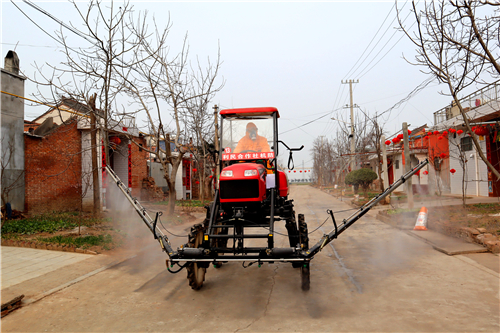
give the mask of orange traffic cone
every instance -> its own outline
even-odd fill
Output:
[[[427,230],[427,226],[426,228],[427,222],[427,215],[428,211],[426,207],[422,207],[418,215],[417,220],[415,225],[414,230]]]

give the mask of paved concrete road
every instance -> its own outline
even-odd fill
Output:
[[[464,261],[433,250],[426,244],[368,216],[358,222],[312,261],[311,288],[309,292],[301,292],[299,272],[288,264],[265,265],[261,268],[254,266],[244,269],[238,264],[228,264],[219,269],[209,268],[205,284],[201,291],[196,292],[188,288],[185,271],[173,276],[165,270],[165,255],[159,251],[143,254],[19,310],[2,319],[2,331],[196,331],[229,332],[254,331],[262,332],[275,331],[417,331],[422,332],[499,331],[499,278],[494,273],[480,269]],[[310,232],[326,219],[326,209],[343,210],[349,207],[330,196],[308,186],[293,186],[292,195],[297,205],[296,212],[306,214]],[[316,241],[324,232],[320,229],[310,237]],[[326,232],[333,227],[329,220],[322,228]],[[338,213],[337,219],[345,218],[348,213]],[[284,245],[287,239],[282,238],[279,242]]]

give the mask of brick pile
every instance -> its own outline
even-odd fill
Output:
[[[155,181],[153,177],[145,177],[142,182],[142,186],[141,199],[145,201],[164,201],[165,199],[165,195],[163,191],[160,187],[155,186]]]
[[[465,238],[469,242],[473,242],[485,246],[490,252],[495,253],[500,253],[500,241],[498,237],[490,233],[487,233],[487,230],[483,228],[479,228],[461,227],[459,230],[461,238]]]

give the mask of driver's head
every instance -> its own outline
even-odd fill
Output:
[[[250,139],[255,141],[257,138],[257,130],[258,130],[256,126],[253,122],[249,122],[246,127],[246,132]]]

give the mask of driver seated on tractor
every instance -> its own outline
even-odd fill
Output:
[[[233,153],[256,152],[270,152],[271,150],[267,140],[265,137],[258,135],[258,131],[257,127],[253,122],[249,122],[246,127],[246,135],[241,139],[239,141]]]

